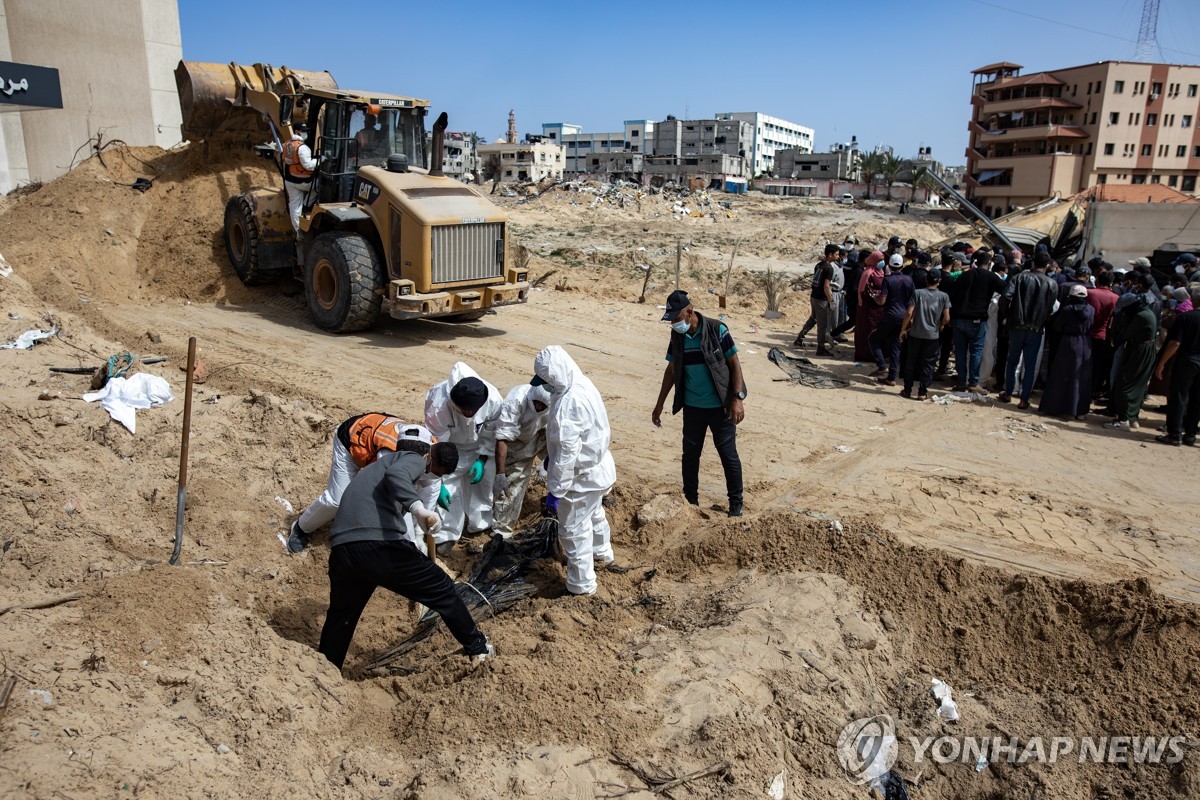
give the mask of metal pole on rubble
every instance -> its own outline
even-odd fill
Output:
[[[186,502],[186,494],[191,414],[195,361],[197,339],[193,335],[188,341],[185,399],[178,485],[175,536],[173,553],[168,563],[172,565],[178,564],[182,545],[184,518]]]
[[[676,261],[675,268],[675,289],[679,291],[680,285],[681,260],[682,250],[682,245],[681,241],[677,241]]]

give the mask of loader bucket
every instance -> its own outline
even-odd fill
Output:
[[[277,120],[279,95],[300,93],[307,89],[337,89],[337,83],[328,72],[303,71],[258,64],[245,66],[234,63],[226,64],[180,61],[175,71],[182,117],[182,135],[185,140],[230,143],[258,143],[270,138],[266,115]]]

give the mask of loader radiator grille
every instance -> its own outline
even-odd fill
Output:
[[[431,251],[432,259],[431,279],[434,284],[452,283],[466,281],[490,281],[502,278],[504,266],[502,262],[504,227],[503,223],[477,223],[440,226],[432,227]]]

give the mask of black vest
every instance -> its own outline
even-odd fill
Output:
[[[721,322],[706,318],[698,312],[694,312],[699,320],[699,330],[701,334],[701,351],[719,396],[723,398],[724,406],[728,410],[736,396],[732,384],[730,372],[720,341],[720,332]],[[669,349],[675,369],[675,384],[672,414],[678,413],[684,405],[684,335],[672,330]]]

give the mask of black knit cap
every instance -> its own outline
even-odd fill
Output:
[[[468,411],[475,412],[484,405],[488,397],[487,387],[481,379],[472,376],[461,379],[451,390],[450,395],[452,402],[464,412]]]

